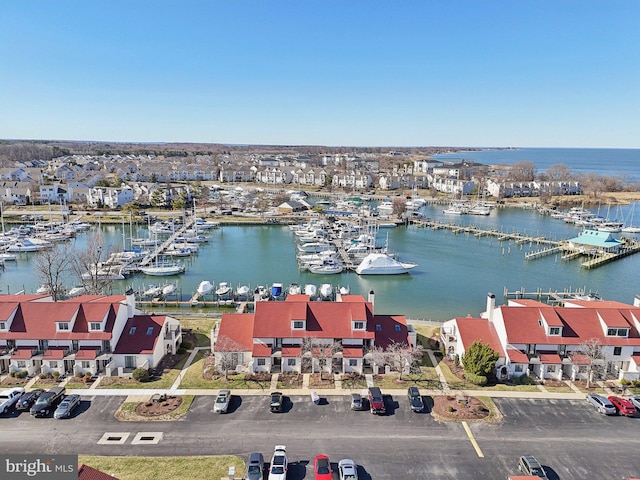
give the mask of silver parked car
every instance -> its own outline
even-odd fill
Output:
[[[262,453],[254,452],[249,455],[249,459],[247,463],[247,469],[244,478],[248,480],[263,480],[264,476],[264,459]]]
[[[338,466],[339,476],[340,480],[358,480],[357,467],[354,461],[350,459],[343,459],[339,461]]]
[[[594,406],[599,413],[609,415],[616,415],[617,411],[615,406],[604,396],[593,393],[586,394],[586,400]]]
[[[66,418],[70,417],[75,408],[80,404],[80,396],[76,394],[72,394],[65,397],[62,401],[58,406],[54,412],[54,418],[59,419]]]
[[[638,410],[640,413],[640,396],[633,396],[629,397],[630,402],[633,404],[637,411]]]
[[[518,465],[518,469],[526,475],[529,476],[536,476],[541,478],[545,480],[549,480],[544,469],[538,461],[533,456],[529,455],[525,455],[520,457]]]
[[[230,402],[231,394],[230,390],[226,389],[222,389],[224,390],[220,390],[216,398],[214,406],[214,413],[227,413],[228,407]]]

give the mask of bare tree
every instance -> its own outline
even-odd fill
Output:
[[[226,336],[218,336],[214,345],[214,353],[216,361],[216,366],[218,371],[224,373],[225,379],[228,379],[228,374],[229,370],[234,370],[240,362],[240,355],[245,349],[243,346]]]
[[[72,257],[71,268],[74,275],[78,278],[80,283],[84,286],[87,293],[96,295],[108,292],[114,280],[114,276],[118,270],[117,266],[104,265],[106,261],[109,257],[111,252],[104,244],[104,239],[99,233],[88,237],[87,244],[85,249]]]
[[[591,382],[593,380],[597,380],[604,377],[606,360],[600,340],[593,338],[579,344],[577,349],[573,352],[570,355],[574,364],[580,365],[584,364],[584,360],[586,360],[587,373],[586,388],[590,388]]]
[[[424,351],[422,345],[416,345],[413,349],[407,343],[399,343],[394,341],[385,348],[385,356],[387,364],[391,366],[393,370],[399,372],[399,379],[401,380],[404,369],[407,367],[409,368],[422,358]]]
[[[406,205],[407,203],[405,198],[395,198],[392,203],[392,210],[394,215],[400,216],[407,211],[407,207]]]
[[[54,301],[59,301],[64,293],[64,282],[70,273],[73,255],[71,249],[67,246],[57,245],[53,248],[39,251],[35,258],[34,265],[35,275],[41,285],[46,286]]]
[[[530,161],[522,161],[516,162],[511,166],[510,174],[512,181],[525,182],[529,182],[534,180],[536,175],[536,167],[534,163]]]
[[[550,181],[565,181],[573,179],[573,174],[570,168],[564,164],[560,163],[559,164],[555,164],[546,169],[544,173],[545,177]]]
[[[331,367],[333,359],[336,353],[342,351],[342,344],[337,341],[329,339],[324,339],[316,337],[308,337],[303,339],[301,350],[302,355],[303,367],[307,368],[311,367],[311,372],[314,373],[315,359],[319,367],[321,379],[323,378],[323,374],[327,367]]]
[[[384,366],[387,362],[387,358],[385,350],[379,346],[373,346],[368,353],[371,357],[373,364],[377,366]]]

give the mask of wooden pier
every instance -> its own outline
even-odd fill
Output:
[[[178,237],[184,234],[184,232],[195,224],[195,218],[191,217],[183,225],[161,244],[156,246],[154,250],[146,256],[143,259],[140,263],[141,267],[147,266],[153,262],[159,256],[168,249],[167,248],[174,242],[174,240]]]

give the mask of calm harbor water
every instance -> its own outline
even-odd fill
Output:
[[[149,277],[139,274],[114,284],[114,293],[120,293],[130,286],[139,291],[152,282],[176,282],[184,300],[188,300],[201,280],[230,282],[233,286],[246,285],[253,287],[280,282],[286,286],[291,282],[350,286],[352,292],[366,296],[370,290],[375,290],[375,309],[377,313],[404,314],[409,318],[443,320],[458,316],[477,315],[484,310],[487,292],[494,292],[500,302],[505,287],[512,291],[524,288],[528,291],[586,288],[608,299],[631,303],[635,295],[640,293],[640,255],[631,256],[591,270],[582,270],[578,260],[563,263],[557,254],[525,262],[525,252],[543,248],[536,245],[518,245],[514,242],[499,242],[494,238],[478,238],[445,230],[435,231],[414,226],[380,230],[379,241],[384,244],[387,233],[390,248],[403,260],[416,262],[420,265],[407,275],[391,276],[359,276],[353,272],[324,276],[298,271],[293,236],[287,226],[232,226],[210,231],[211,241],[201,247],[199,254],[186,260],[187,273],[176,277]],[[495,210],[487,217],[465,216],[452,218],[444,215],[441,206],[426,206],[422,212],[431,218],[511,232],[516,231],[557,240],[576,236],[581,229],[530,210],[512,209]],[[0,287],[3,293],[25,290],[33,293],[39,286],[32,269],[33,254],[21,254],[17,262],[7,262],[5,271],[0,273]],[[122,249],[122,228],[110,225],[101,227],[107,245]],[[74,245],[80,249],[86,245],[89,232],[74,239]],[[620,212],[627,218],[632,210],[629,205]],[[144,227],[139,227],[134,236],[146,235]],[[640,204],[636,208],[638,215],[635,224],[640,223]]]
[[[521,148],[523,149],[499,150],[487,150],[471,152],[459,152],[448,154],[434,155],[435,159],[446,161],[474,160],[479,163],[490,165],[504,164],[509,165],[522,161],[532,161],[536,166],[539,173],[556,164],[564,164],[573,171],[586,174],[591,173],[615,177],[626,176],[629,181],[636,182],[640,181],[640,149],[596,149],[574,148]]]

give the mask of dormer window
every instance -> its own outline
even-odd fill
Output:
[[[626,328],[608,328],[607,331],[607,336],[628,337],[628,329]]]
[[[301,330],[305,329],[305,321],[301,320],[293,320],[292,323],[292,329],[297,330]]]
[[[561,334],[561,328],[559,327],[549,327],[548,334],[553,336],[557,336]]]
[[[6,330],[6,322],[0,322],[0,330]]]
[[[56,323],[57,329],[57,331],[68,331],[69,329],[69,323],[67,322],[58,322]]]
[[[352,329],[355,330],[364,330],[365,328],[365,322],[363,321],[354,321],[352,324]]]
[[[89,327],[90,330],[93,331],[97,331],[101,330],[101,323],[99,322],[90,322]]]

